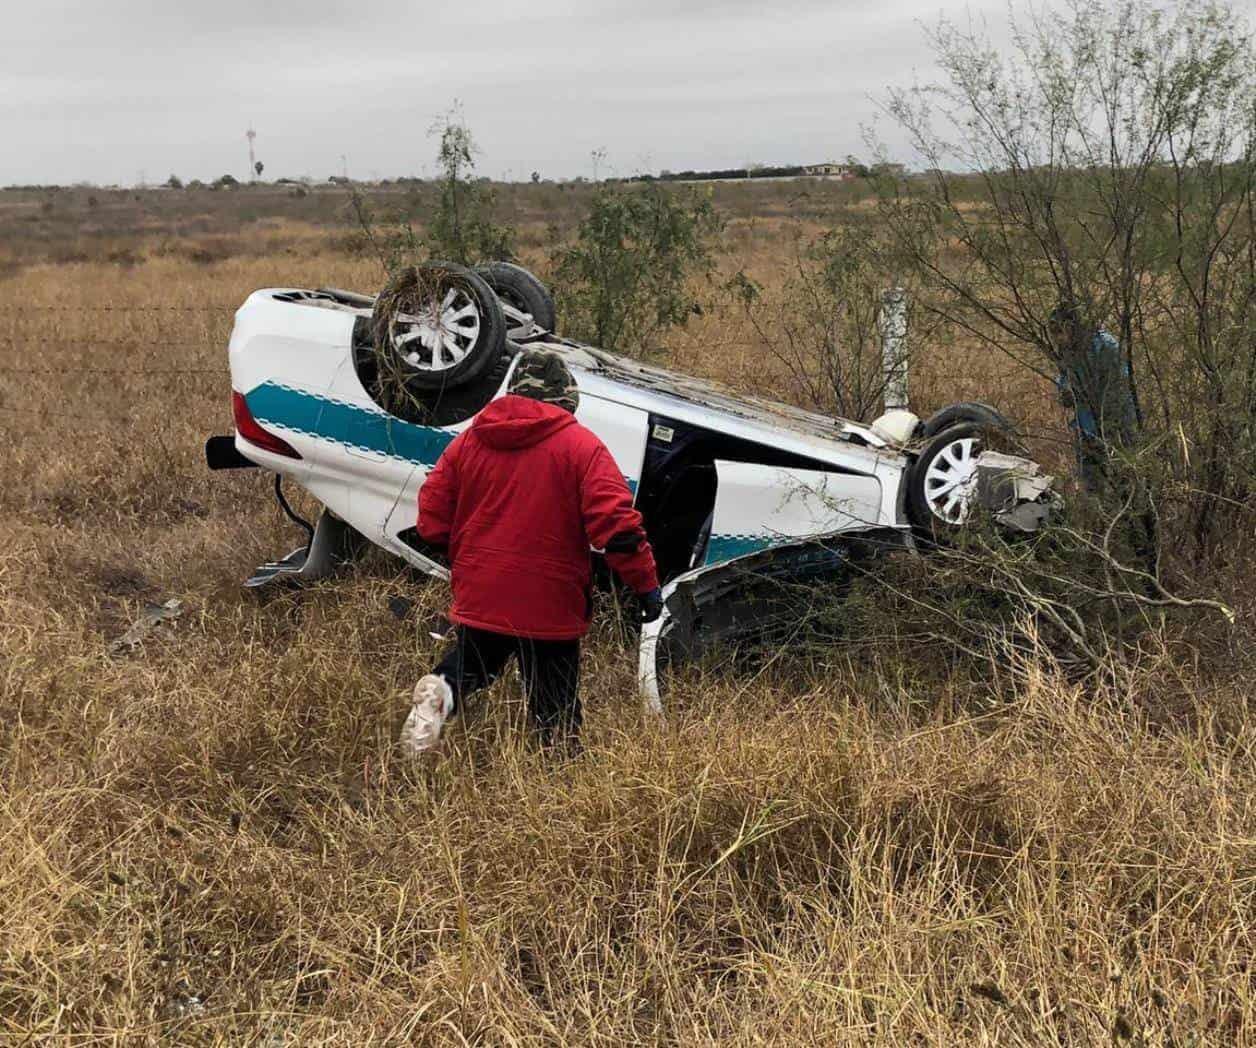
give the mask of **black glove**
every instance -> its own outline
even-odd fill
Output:
[[[659,587],[638,596],[638,613],[639,621],[643,624],[654,622],[663,614],[664,604]]]

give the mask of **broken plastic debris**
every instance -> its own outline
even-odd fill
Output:
[[[171,1018],[180,1019],[196,1017],[205,1013],[205,1006],[200,996],[187,994],[178,994],[169,1000],[166,1007],[166,1012]]]
[[[996,515],[998,522],[1013,530],[1026,533],[1034,533],[1050,520],[1056,508],[1053,502],[1025,502],[1017,505],[1011,509]]]
[[[177,598],[171,598],[159,604],[147,603],[140,615],[132,624],[123,635],[117,638],[108,645],[109,654],[116,654],[126,651],[133,651],[153,628],[161,622],[172,620],[181,616],[184,610],[183,602]]]

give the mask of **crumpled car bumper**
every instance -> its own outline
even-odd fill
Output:
[[[1027,458],[991,451],[982,451],[977,460],[977,501],[1001,525],[1015,531],[1030,533],[1040,529],[1061,505],[1059,497],[1052,489],[1054,477],[1044,473],[1038,464]]]

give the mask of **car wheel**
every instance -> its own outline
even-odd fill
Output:
[[[442,390],[472,384],[499,363],[506,345],[506,323],[501,304],[488,284],[472,270],[451,263],[434,262],[400,271],[376,299],[372,320],[373,341],[382,382],[396,381],[407,390],[420,391]]]
[[[529,271],[515,264],[499,261],[477,267],[476,271],[504,303],[531,318],[532,325],[547,332],[553,332],[556,326],[556,311],[552,296],[544,284]],[[532,333],[529,325],[511,323],[508,337],[517,339]]]
[[[1009,434],[1013,434],[1013,427],[1009,421],[993,407],[979,402],[959,402],[941,409],[923,423],[920,430],[921,435],[926,438],[931,438],[946,429],[962,423],[974,423],[994,431]]]
[[[987,446],[988,428],[976,423],[962,423],[945,429],[931,437],[909,469],[907,479],[907,513],[912,524],[926,537],[946,535],[968,523],[977,504],[978,494],[977,458]]]

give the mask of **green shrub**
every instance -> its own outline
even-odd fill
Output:
[[[671,190],[657,184],[629,187],[603,183],[592,194],[589,211],[578,227],[575,243],[560,252],[556,260],[556,291],[565,331],[610,350],[642,354],[663,331],[684,322],[695,306],[687,284],[696,275],[709,275],[712,263],[711,239],[725,227],[708,194],[689,189]]]

